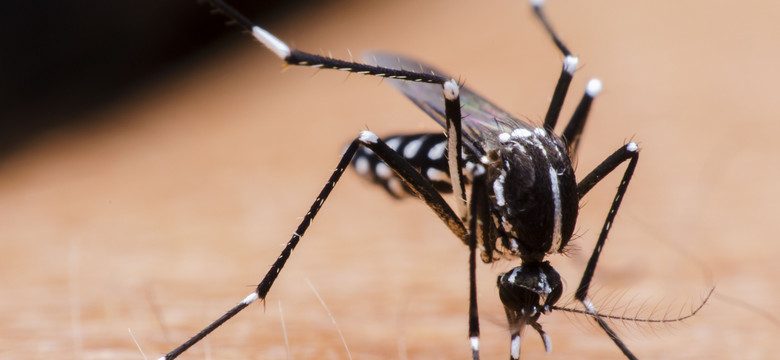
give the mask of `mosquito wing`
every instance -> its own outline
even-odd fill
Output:
[[[460,87],[460,93],[463,133],[470,143],[472,150],[483,152],[487,149],[493,148],[498,134],[511,131],[518,128],[532,130],[534,126],[516,118],[478,94],[465,87]],[[442,126],[446,128],[445,104],[441,85],[398,80],[387,80]],[[365,61],[369,64],[398,69],[423,72],[451,78],[451,76],[431,66],[423,64],[417,61],[387,53],[370,53],[365,56]]]

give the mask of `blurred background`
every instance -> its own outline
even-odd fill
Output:
[[[37,134],[84,121],[96,110],[119,102],[189,68],[213,51],[214,42],[230,32],[203,8],[208,8],[205,2],[185,0],[164,1],[84,1],[69,3],[35,0],[8,3],[0,17],[0,40],[5,46],[5,55],[0,58],[0,67],[3,81],[0,90],[0,118],[2,122],[0,149],[4,155],[22,146]],[[304,0],[283,2],[238,0],[234,4],[272,24],[290,11],[308,3]]]
[[[129,329],[148,358],[166,353],[247,295],[275,258],[335,166],[344,145],[365,128],[382,135],[441,129],[381,80],[302,68],[282,69],[281,61],[197,1],[176,0],[163,3],[131,2],[56,4],[38,1],[8,4],[0,15],[4,53],[0,58],[0,272],[0,359],[67,358],[143,359]],[[780,334],[778,243],[775,228],[780,198],[777,134],[779,74],[771,65],[780,55],[780,3],[759,0],[746,6],[717,1],[660,1],[650,2],[554,0],[547,5],[547,15],[581,63],[562,116],[569,116],[589,77],[599,77],[605,84],[586,128],[576,169],[581,177],[626,141],[637,141],[642,149],[639,165],[602,256],[595,279],[594,303],[604,312],[656,318],[674,317],[696,305],[714,284],[717,289],[705,308],[693,319],[674,325],[617,324],[621,336],[640,358],[766,359],[775,355],[774,341]],[[284,334],[289,338],[291,358],[348,358],[332,320],[338,322],[353,358],[467,359],[467,251],[425,206],[415,201],[397,201],[348,172],[334,192],[263,304],[255,304],[183,358],[288,358]],[[443,68],[509,111],[534,121],[541,121],[563,60],[522,0],[369,2],[352,0],[301,2],[232,1],[236,7],[285,41],[301,49],[346,58],[366,50],[385,50],[412,56]],[[571,255],[550,258],[567,282],[566,300],[579,279],[621,176],[606,177],[584,200]],[[555,312],[542,320],[554,343],[551,358],[620,358],[617,348],[587,319]],[[495,276],[518,264],[505,262],[478,266],[483,358],[506,358],[509,346],[503,311],[495,289]],[[534,335],[526,337],[522,353],[528,358],[546,356],[540,340]],[[324,309],[307,280],[315,287],[332,314]]]

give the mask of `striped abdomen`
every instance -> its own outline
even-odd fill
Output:
[[[392,136],[384,139],[387,145],[401,155],[427,179],[431,182],[435,189],[441,193],[448,193],[452,191],[446,155],[446,137],[444,133],[425,133],[421,134]],[[360,175],[369,180],[384,187],[392,196],[398,198],[412,194],[410,191],[389,167],[383,162],[369,149],[361,147],[352,160],[352,164]]]

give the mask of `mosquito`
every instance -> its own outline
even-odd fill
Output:
[[[335,170],[269,271],[250,295],[187,341],[159,359],[174,359],[254,302],[265,299],[275,280],[346,168],[351,164],[359,173],[385,188],[392,196],[412,195],[422,200],[469,249],[469,284],[468,336],[473,360],[479,358],[479,323],[475,275],[477,256],[486,264],[502,259],[520,259],[520,266],[498,276],[497,286],[510,327],[510,359],[520,359],[522,333],[529,327],[541,336],[546,351],[551,353],[551,341],[539,322],[541,315],[557,310],[582,313],[592,318],[628,359],[636,358],[606,321],[623,317],[599,313],[589,299],[588,293],[601,252],[638,162],[640,148],[633,142],[622,145],[578,182],[572,164],[593,100],[601,93],[602,83],[597,79],[589,79],[580,102],[560,135],[554,131],[578,61],[556,34],[543,12],[543,0],[530,0],[535,15],[564,57],[562,69],[542,125],[535,125],[515,117],[435,68],[410,59],[383,53],[368,54],[365,63],[337,59],[295,50],[220,0],[210,0],[214,8],[245,28],[262,44],[289,65],[337,70],[384,78],[443,127],[443,132],[389,137],[383,140],[370,131],[363,131],[347,147]],[[561,277],[545,258],[551,255],[564,252],[573,235],[580,201],[598,182],[624,162],[628,162],[595,246],[574,294],[585,311],[556,306],[563,292]],[[706,300],[689,314],[673,319],[645,320],[649,322],[679,321],[692,316],[702,307]],[[453,207],[441,195],[453,193]]]

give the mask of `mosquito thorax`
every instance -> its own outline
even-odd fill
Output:
[[[487,169],[488,189],[490,193],[492,218],[497,235],[496,248],[502,248],[501,252],[508,251],[509,255],[521,257],[523,261],[540,262],[548,254],[561,251],[567,244],[573,232],[578,210],[577,184],[565,144],[561,139],[552,132],[539,128],[534,129],[518,128],[509,133],[499,134],[497,144],[483,160]]]
[[[561,296],[563,288],[560,276],[548,261],[533,263],[527,263],[513,269],[499,276],[497,282],[500,299],[507,310],[511,310],[518,319],[524,317],[535,319],[542,313],[548,312]]]

